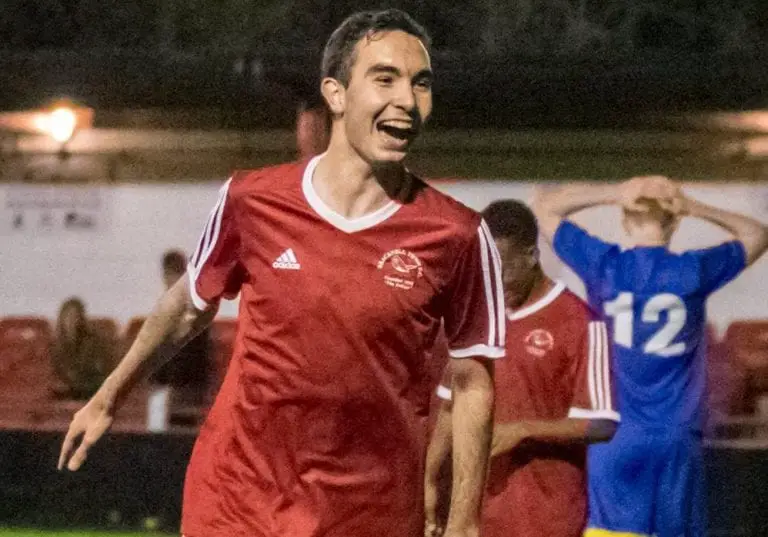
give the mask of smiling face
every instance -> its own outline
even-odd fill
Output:
[[[401,162],[432,111],[432,73],[429,55],[423,43],[417,36],[398,30],[369,33],[357,42],[347,86],[332,77],[323,80],[323,92],[334,116],[334,135],[344,137],[347,144],[365,161],[372,165]]]

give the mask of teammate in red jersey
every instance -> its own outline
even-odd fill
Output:
[[[309,161],[236,174],[222,188],[184,279],[161,298],[127,355],[91,401],[75,415],[62,447],[59,466],[75,470],[83,464],[89,447],[106,432],[123,395],[156,358],[167,358],[215,314],[219,299],[240,295],[240,314],[233,358],[222,387],[196,442],[185,483],[182,530],[187,537],[380,537],[385,534],[420,537],[425,526],[422,498],[429,371],[425,359],[442,319],[454,362],[455,485],[447,533],[455,537],[476,537],[491,436],[493,397],[492,360],[504,356],[505,331],[499,255],[480,215],[426,185],[404,167],[403,160],[432,110],[432,79],[428,39],[422,28],[399,10],[353,14],[333,33],[324,52],[321,89],[333,119],[329,150]]]
[[[482,213],[501,253],[508,323],[506,349],[508,358],[496,366],[496,406],[491,465],[483,510],[481,532],[484,537],[578,537],[583,530],[586,518],[585,443],[606,441],[614,434],[619,416],[613,406],[609,370],[608,342],[605,325],[594,319],[586,304],[560,284],[548,278],[539,264],[536,220],[529,208],[519,201],[495,201]],[[426,477],[427,535],[439,533],[437,507],[439,503],[438,470],[450,451],[451,425],[451,394],[450,363],[438,391],[442,401],[428,455]]]

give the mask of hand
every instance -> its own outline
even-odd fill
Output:
[[[491,458],[508,452],[512,450],[529,436],[523,425],[518,422],[512,422],[510,423],[498,424],[494,426],[491,449]]]
[[[113,405],[109,397],[100,390],[74,415],[64,440],[57,466],[60,471],[65,466],[71,471],[77,471],[86,460],[88,449],[104,435],[114,421]],[[76,441],[81,438],[80,446],[75,450]]]
[[[624,182],[619,186],[620,202],[625,209],[636,212],[648,212],[648,207],[644,200],[654,200],[658,202],[660,207],[676,214],[679,212],[682,196],[680,186],[663,176],[645,176],[643,177],[636,177]]]
[[[439,487],[437,482],[429,480],[425,481],[424,494],[425,524],[424,537],[441,537],[444,530],[443,525],[438,516],[439,492]]]

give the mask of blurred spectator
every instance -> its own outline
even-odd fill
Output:
[[[53,370],[59,384],[53,387],[54,396],[61,399],[86,400],[95,393],[114,365],[114,347],[109,345],[107,341],[92,330],[89,324],[84,304],[79,298],[70,298],[62,304],[57,321],[56,335],[51,352]]]
[[[313,99],[301,103],[298,109],[296,126],[297,146],[300,159],[306,159],[324,152],[327,148],[330,136],[330,120],[328,111],[322,101]]]
[[[182,413],[175,415],[172,410],[190,406],[197,407],[204,405],[212,375],[212,350],[210,329],[208,327],[181,349],[179,353],[150,376],[150,381],[157,388],[167,389],[169,413],[168,418],[171,424],[179,424],[194,425],[187,422]],[[186,256],[180,251],[172,250],[165,253],[162,260],[163,280],[167,289],[186,273]]]

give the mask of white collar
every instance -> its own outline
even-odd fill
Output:
[[[386,220],[393,215],[400,209],[401,205],[394,200],[391,201],[375,211],[353,219],[349,219],[339,214],[329,207],[318,195],[312,184],[312,180],[315,169],[320,160],[326,153],[311,158],[304,172],[302,182],[302,190],[307,202],[314,211],[322,218],[338,229],[347,233],[352,233],[370,228]]]
[[[530,305],[516,311],[513,311],[509,309],[506,310],[507,318],[511,321],[522,319],[539,311],[554,301],[566,288],[565,284],[561,281],[557,281],[554,286],[546,295]]]

